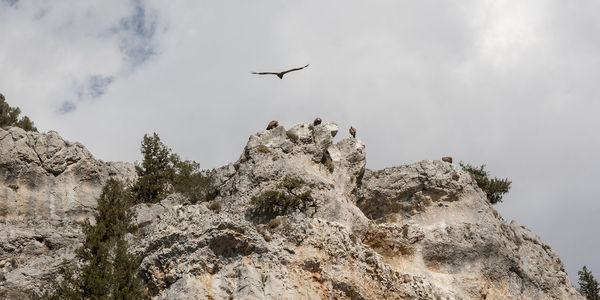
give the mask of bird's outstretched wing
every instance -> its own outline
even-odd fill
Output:
[[[264,75],[275,75],[282,79],[283,75],[289,72],[300,70],[305,68],[309,66],[309,64],[306,65],[302,67],[294,68],[285,71],[279,72],[251,72],[251,74]]]
[[[288,73],[288,72],[297,71],[305,68],[309,66],[309,64],[306,65],[302,67],[294,68],[284,71],[281,72],[282,75]]]
[[[272,72],[251,72],[251,74],[266,75],[278,75],[278,73]]]

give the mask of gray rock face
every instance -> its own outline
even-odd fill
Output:
[[[476,299],[582,299],[571,284],[558,255],[529,230],[513,221],[509,226],[486,199],[485,195],[467,173],[460,171],[452,164],[440,161],[423,161],[415,164],[366,173],[357,197],[357,205],[382,231],[403,230],[403,239],[399,239],[393,234],[380,234],[378,229],[374,245],[367,241],[391,265],[407,268],[437,284],[451,286],[457,298]]]
[[[133,251],[143,256],[142,274],[158,299],[470,299],[582,299],[571,284],[557,255],[531,232],[513,222],[510,226],[500,217],[468,174],[459,170],[452,164],[440,161],[423,161],[415,164],[376,171],[365,170],[365,146],[358,139],[350,138],[334,143],[333,139],[338,130],[334,122],[315,126],[300,124],[287,131],[282,126],[252,135],[240,159],[213,172],[220,186],[220,195],[216,200],[223,206],[219,213],[206,208],[206,204],[184,205],[185,199],[172,196],[159,204],[136,206],[137,223],[146,225],[130,237]],[[249,199],[267,190],[276,189],[285,177],[299,178],[307,183],[317,205],[304,212],[297,211],[269,220],[255,215]]]
[[[175,194],[156,204],[139,204],[132,208],[137,231],[127,235],[131,251],[142,256],[141,274],[156,299],[583,299],[571,285],[558,255],[530,231],[514,222],[507,224],[487,201],[484,194],[469,175],[448,162],[428,161],[376,171],[367,170],[365,146],[359,139],[349,138],[334,142],[339,127],[333,122],[314,126],[306,122],[287,130],[282,126],[252,135],[238,161],[211,171],[219,187],[219,196],[214,200],[222,205],[219,210],[208,209],[209,203],[190,204],[183,196]],[[7,276],[1,288],[22,280],[20,287],[40,287],[47,279],[47,268],[55,268],[59,259],[72,257],[72,250],[82,237],[76,225],[61,224],[48,213],[41,220],[62,231],[53,233],[30,229],[33,218],[10,205],[1,224],[9,234],[0,238],[11,242],[11,246],[2,248],[4,257],[23,256],[34,262],[16,272],[12,260],[0,264]],[[1,173],[7,186],[16,178],[26,178],[23,164],[38,166],[38,176],[73,176],[88,153],[83,147],[67,150],[44,137],[46,151],[36,160],[38,150],[6,150],[21,164],[3,163],[16,166]],[[284,178],[298,178],[305,182],[299,192],[311,191],[313,204],[303,211],[298,209],[273,218],[258,214],[250,202],[251,198],[269,190],[280,190]],[[54,210],[66,216],[86,216],[73,205]],[[91,163],[102,165],[93,174],[107,174],[101,162]],[[36,193],[33,202],[50,202]],[[59,186],[81,181],[77,176],[77,180],[61,182]],[[101,187],[103,176],[91,185]],[[58,159],[58,152],[74,159]],[[39,190],[49,181],[40,181]]]
[[[288,131],[282,126],[252,135],[239,160],[232,167],[228,166],[216,170],[216,177],[222,180],[220,192],[223,209],[231,214],[249,214],[249,199],[267,190],[276,189],[283,179],[287,177],[303,179],[311,191],[314,199],[319,208],[310,212],[312,217],[338,222],[349,228],[366,228],[368,220],[355,205],[348,205],[353,201],[352,194],[357,186],[357,182],[364,172],[366,163],[364,145],[361,141],[351,138],[333,144],[333,139],[339,129],[336,123],[327,123],[313,126],[307,123],[295,126]],[[321,162],[324,156],[330,158],[330,167]]]
[[[136,176],[134,166],[128,163],[114,162],[105,163],[94,159],[85,147],[78,143],[65,142],[56,132],[41,133],[27,132],[15,126],[6,130],[0,128],[0,280],[0,290],[8,290],[11,298],[21,297],[22,292],[40,291],[50,279],[54,278],[57,267],[62,263],[63,259],[70,259],[74,257],[73,251],[83,238],[80,226],[81,222],[93,215],[97,199],[106,180],[111,177],[124,181],[134,181]]]
[[[87,149],[81,144],[64,141],[56,132],[52,131],[45,133],[27,132],[17,127],[13,127],[7,130],[0,129],[0,188],[0,221],[13,221],[37,219],[52,220],[62,220],[66,218],[79,221],[85,219],[93,212],[98,195],[105,181],[110,177],[125,181],[133,181],[136,175],[134,166],[130,163],[114,162],[105,163],[94,159]]]

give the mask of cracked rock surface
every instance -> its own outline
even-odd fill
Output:
[[[204,204],[186,205],[183,198],[173,195],[159,204],[136,206],[137,223],[146,225],[130,237],[133,251],[143,256],[142,273],[157,299],[545,299],[583,299],[572,286],[556,253],[529,230],[515,223],[507,224],[492,207],[470,176],[452,164],[440,161],[428,161],[376,171],[365,169],[366,155],[364,143],[354,137],[333,141],[339,129],[334,122],[320,125],[300,124],[286,130],[283,126],[253,134],[238,161],[213,171],[220,187],[220,194],[215,201],[221,203],[221,211],[212,211]],[[249,199],[267,190],[276,189],[285,177],[299,178],[307,183],[317,205],[304,212],[297,211],[269,220],[255,214]],[[323,157],[331,159],[328,167]]]
[[[211,171],[219,188],[218,202],[221,209],[209,209],[210,203],[190,204],[182,195],[174,194],[156,204],[138,204],[132,208],[137,231],[127,235],[131,251],[142,257],[141,274],[155,299],[583,299],[571,284],[557,253],[532,232],[514,222],[507,224],[491,205],[469,175],[450,163],[439,161],[427,161],[375,171],[366,169],[366,148],[357,138],[334,139],[338,132],[338,125],[331,122],[318,125],[299,124],[288,130],[281,126],[251,135],[238,161]],[[62,258],[72,258],[72,249],[82,238],[78,227],[69,222],[89,213],[68,213],[69,209],[58,210],[66,214],[59,224],[49,212],[36,219],[11,207],[0,222],[3,232],[12,232],[0,237],[3,244],[9,240],[11,246],[0,248],[2,257],[27,257],[31,261],[27,269],[16,267],[11,259],[0,262],[7,278],[0,282],[0,288],[23,281],[19,288],[33,290],[46,283],[49,268],[55,268]],[[34,165],[39,174],[50,178],[87,173],[83,158],[90,154],[83,147],[51,141],[58,134],[50,133],[42,138],[12,129],[0,132],[0,153],[11,153],[11,159],[0,159],[4,190],[14,177],[27,178],[23,165]],[[267,190],[279,189],[285,177],[299,178],[305,183],[300,192],[311,190],[312,204],[303,211],[296,209],[283,216],[271,217],[257,214],[249,200]],[[3,147],[9,133],[11,144],[26,138],[32,146],[18,151]],[[45,203],[51,200],[36,193],[33,202]],[[52,222],[53,234],[37,227]],[[46,152],[34,149],[38,138],[42,147]],[[99,190],[103,181],[89,182]],[[86,201],[93,207],[94,197],[77,200]],[[74,158],[61,160],[60,155]],[[45,180],[37,188],[44,188]]]
[[[0,130],[0,290],[9,291],[9,298],[19,298],[41,290],[53,278],[58,267],[64,259],[73,259],[75,249],[84,238],[80,227],[81,222],[93,215],[102,188],[107,179],[111,177],[124,181],[134,181],[136,175],[134,167],[131,163],[113,162],[106,163],[95,159],[83,145],[66,141],[53,131],[47,133],[27,132],[17,127]]]

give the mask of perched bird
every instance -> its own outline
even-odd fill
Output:
[[[318,117],[314,120],[313,125],[314,126],[321,124],[322,120],[320,117]]]
[[[309,64],[306,65],[306,66],[295,68],[290,69],[285,71],[279,72],[253,72],[250,74],[265,75],[275,75],[282,79],[285,74],[293,71],[297,71],[305,68],[309,66]]]
[[[452,157],[446,156],[444,157],[442,157],[442,161],[450,163],[454,162],[453,161]]]
[[[350,135],[355,138],[356,136],[356,129],[351,126],[349,130]]]
[[[269,123],[266,129],[269,130],[277,127],[278,125],[278,121],[276,120],[274,120],[270,122]]]

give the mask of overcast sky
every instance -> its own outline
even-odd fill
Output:
[[[600,1],[285,1],[46,1],[0,0],[0,89],[11,106],[19,106],[42,131],[57,130],[65,140],[82,142],[98,159],[131,161],[140,160],[139,148],[143,133],[157,132],[163,141],[184,158],[197,160],[205,168],[217,167],[237,159],[251,134],[263,129],[274,118],[287,127],[319,117],[340,124],[342,138],[351,125],[357,128],[357,136],[366,143],[368,168],[377,169],[447,156],[474,164],[485,164],[492,175],[513,180],[511,191],[497,207],[507,221],[514,220],[531,229],[559,253],[573,282],[584,263],[600,278],[600,261],[598,257],[600,204],[596,187],[600,186],[600,17]],[[288,74],[283,78],[250,75],[250,71],[274,71],[309,64],[308,69]]]

